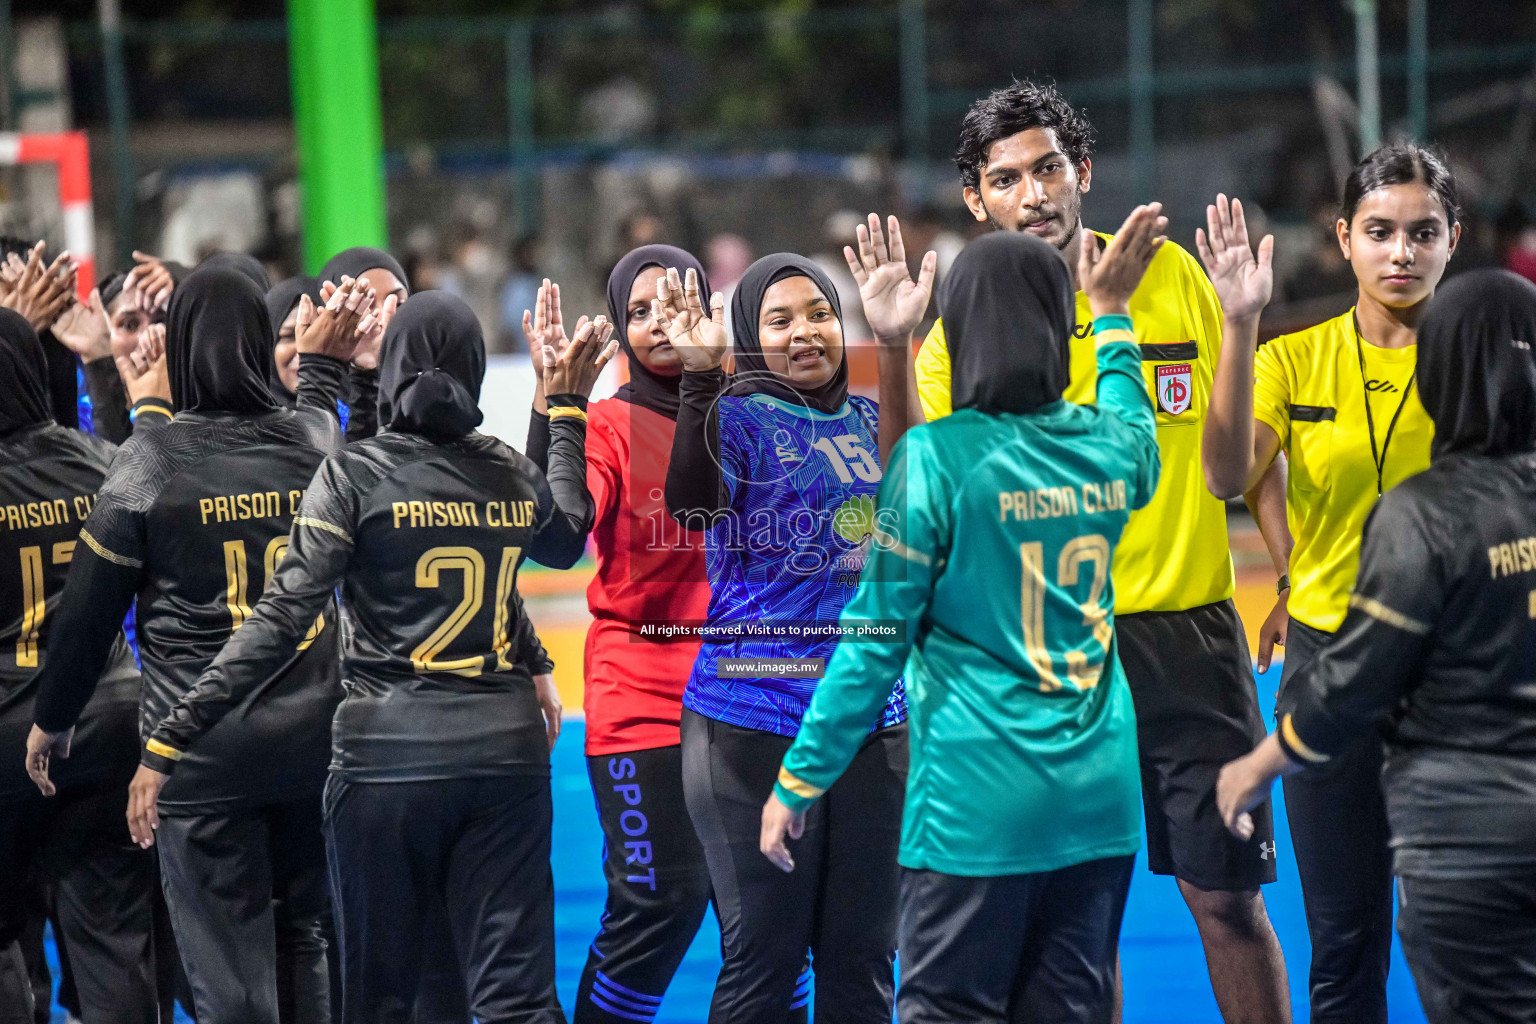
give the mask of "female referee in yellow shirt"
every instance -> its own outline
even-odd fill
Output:
[[[1274,339],[1255,352],[1258,319],[1272,286],[1272,238],[1263,240],[1254,259],[1240,203],[1222,197],[1208,211],[1209,232],[1196,238],[1223,307],[1225,340],[1204,431],[1203,460],[1208,486],[1217,497],[1236,497],[1258,480],[1282,448],[1290,457],[1286,507],[1294,545],[1291,557],[1290,626],[1277,710],[1282,716],[1294,701],[1288,684],[1339,629],[1355,582],[1363,523],[1382,492],[1428,467],[1433,426],[1420,401],[1415,378],[1417,326],[1460,236],[1456,181],[1438,156],[1415,146],[1381,147],[1356,166],[1346,183],[1336,230],[1340,247],[1353,266],[1360,292],[1354,309],[1308,330]],[[1383,753],[1379,737],[1362,739],[1324,771],[1286,780],[1285,797],[1312,943],[1311,1018],[1315,1023],[1384,1024],[1393,908],[1388,832],[1380,781]]]

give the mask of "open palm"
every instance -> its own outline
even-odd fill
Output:
[[[716,292],[710,297],[708,311],[704,308],[697,275],[694,270],[688,269],[685,279],[680,277],[676,268],[669,268],[657,284],[657,299],[653,300],[653,314],[688,371],[697,372],[719,368],[727,345],[728,337],[724,324],[724,299],[722,293]]]
[[[531,362],[537,377],[543,382],[547,365],[551,365],[564,354],[570,343],[563,325],[560,292],[560,286],[545,278],[537,291],[534,311],[525,311],[523,318],[523,330],[528,343]],[[575,330],[579,332],[588,322],[588,318],[582,315],[575,324]],[[543,353],[552,353],[548,364]]]
[[[1273,287],[1273,235],[1266,235],[1259,245],[1257,258],[1250,246],[1247,226],[1241,202],[1219,194],[1215,204],[1207,207],[1207,228],[1196,232],[1197,249],[1210,277],[1225,316],[1234,319],[1257,316],[1270,300]]]
[[[889,244],[882,233],[879,217],[871,212],[867,228],[861,224],[857,230],[858,252],[851,247],[844,248],[845,259],[859,287],[865,317],[877,338],[905,342],[922,319],[929,304],[935,275],[937,256],[932,250],[924,256],[917,281],[912,279],[907,265],[899,222],[895,216],[888,217]]]

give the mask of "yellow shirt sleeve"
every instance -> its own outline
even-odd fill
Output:
[[[1291,394],[1292,390],[1286,347],[1286,338],[1275,338],[1259,347],[1255,360],[1254,405],[1254,418],[1271,427],[1279,438],[1283,449],[1289,447]]]
[[[947,416],[953,413],[951,385],[951,364],[941,320],[937,318],[920,349],[914,363],[916,381],[923,410],[927,421],[932,422]]]

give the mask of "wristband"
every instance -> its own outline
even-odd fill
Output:
[[[140,763],[162,774],[169,775],[174,771],[177,764],[184,756],[184,752],[152,738],[146,742],[141,754]]]
[[[1134,330],[1132,318],[1127,314],[1108,314],[1094,318],[1093,327],[1095,332],[1118,329],[1130,331]]]
[[[1286,714],[1276,731],[1275,736],[1283,752],[1292,762],[1302,766],[1323,763],[1331,760],[1330,756],[1314,750],[1305,743],[1297,733],[1294,726],[1292,714]]]
[[[156,398],[142,398],[137,401],[129,411],[130,422],[136,422],[140,414],[146,412],[162,415],[168,420],[174,419],[174,412],[163,400]]]
[[[1289,579],[1288,574],[1282,574],[1278,579],[1276,585],[1276,590],[1277,596],[1281,594],[1291,586]]]

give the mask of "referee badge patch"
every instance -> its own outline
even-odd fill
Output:
[[[1189,409],[1192,399],[1192,368],[1189,362],[1159,366],[1156,369],[1155,389],[1158,403],[1161,410],[1172,415],[1178,415]]]

